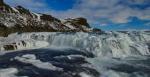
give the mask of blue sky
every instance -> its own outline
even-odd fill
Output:
[[[58,18],[63,19],[70,18],[83,17],[88,19],[88,21],[91,25],[93,27],[99,28],[105,30],[150,30],[150,0],[4,0],[4,1],[12,6],[21,5],[33,11],[34,12],[45,13],[50,14]]]

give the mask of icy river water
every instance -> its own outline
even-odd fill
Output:
[[[9,36],[4,38],[0,38],[0,46],[1,50],[0,61],[0,77],[150,77],[150,49],[150,32],[108,32],[103,34],[89,33],[84,33],[81,32],[77,33],[31,33],[17,34],[13,34]],[[9,50],[12,46],[14,50],[10,52],[8,49],[9,47]],[[10,53],[6,53],[4,52],[9,52]]]

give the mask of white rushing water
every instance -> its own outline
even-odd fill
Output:
[[[9,35],[8,37],[0,37],[0,46],[1,52],[6,52],[10,50],[19,50],[36,49],[41,48],[39,55],[46,56],[49,51],[46,54],[42,49],[49,48],[49,49],[54,48],[55,50],[55,48],[61,51],[66,51],[63,53],[70,52],[62,49],[73,48],[79,50],[92,52],[96,57],[92,58],[82,57],[84,56],[78,55],[69,55],[66,57],[70,60],[73,60],[74,58],[79,57],[85,58],[87,62],[91,64],[92,65],[81,65],[85,67],[90,67],[95,69],[100,73],[100,77],[149,77],[150,65],[149,60],[150,62],[149,54],[150,56],[150,32],[138,31],[140,32],[106,32],[102,34],[94,33],[85,33],[81,32],[73,33],[61,33],[57,32],[45,33],[27,33],[17,34],[17,33]],[[36,55],[32,54],[25,54],[22,56],[17,56],[13,59],[23,63],[27,63],[32,65],[38,68],[43,69],[57,71],[55,70],[63,71],[63,69],[55,66],[52,63],[43,61],[39,59],[36,59],[40,56],[37,56],[37,52],[36,50]],[[7,69],[0,69],[0,75],[8,77],[18,77],[15,75],[19,72],[17,68],[9,68]],[[95,77],[90,74],[85,72],[81,72],[80,71],[79,76],[84,77]],[[64,58],[63,54],[59,56],[54,57],[57,58]],[[49,54],[49,56],[45,58],[47,59],[51,56]],[[54,53],[52,50],[50,54]],[[12,70],[12,72],[10,71],[8,70]],[[11,60],[13,60],[12,57]]]
[[[20,49],[40,48],[44,47],[48,47],[65,48],[65,47],[83,49],[89,51],[93,53],[97,56],[101,56],[120,57],[132,56],[141,55],[148,55],[150,54],[148,45],[150,42],[150,32],[138,31],[140,32],[107,32],[103,34],[89,33],[84,33],[80,32],[74,33],[36,33],[30,33],[16,34],[12,34],[10,35],[6,38],[1,38],[0,42],[1,44],[1,51],[6,49],[3,47],[10,44],[15,46],[16,46],[15,50]],[[15,43],[19,42],[21,44],[16,44],[14,45],[14,41]],[[6,47],[9,48],[11,47]],[[22,42],[23,41],[25,42]]]

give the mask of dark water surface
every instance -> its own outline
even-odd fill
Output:
[[[82,73],[83,72],[95,77],[99,77],[99,73],[94,69],[89,67],[83,66],[81,65],[85,64],[90,65],[85,59],[85,57],[87,57],[91,58],[95,56],[91,53],[90,52],[72,49],[64,49],[60,50],[54,49],[35,49],[33,50],[27,50],[15,52],[5,54],[0,56],[0,69],[9,68],[17,68],[19,70],[19,74],[18,72],[17,76],[21,76],[38,77],[81,77],[80,73]],[[24,63],[13,59],[17,56],[22,56],[27,54],[34,54],[36,57],[36,59],[41,61],[42,62],[48,62],[52,64],[54,66],[61,68],[63,68],[63,71],[56,70],[52,70],[42,69],[37,67],[32,64],[28,63]],[[81,55],[79,56],[74,56],[70,59],[69,59],[68,55]]]
[[[68,49],[40,49],[26,50],[8,53],[5,54],[0,56],[0,69],[10,68],[14,68],[18,69],[18,73],[14,75],[16,75],[16,77],[22,76],[33,77],[150,77],[150,57],[148,56],[144,57],[144,59],[133,58],[125,59],[114,58],[108,59],[99,58],[95,56],[91,53],[87,51],[83,50],[74,49],[70,49],[66,48]],[[49,63],[58,68],[62,68],[62,70],[56,70],[41,68],[33,64],[32,65],[32,61],[27,63],[22,61],[18,60],[20,57],[20,59],[25,55],[34,55],[39,62],[38,63],[42,62],[45,63],[45,62]],[[43,65],[43,67],[45,67],[50,68],[48,67]],[[18,59],[14,59],[17,57],[19,57]],[[33,60],[33,63],[37,63],[35,62]],[[88,60],[86,59],[90,59],[90,61]],[[100,70],[99,68],[100,66]]]

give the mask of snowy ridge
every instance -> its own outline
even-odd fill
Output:
[[[59,19],[47,14],[35,13],[21,6],[13,7],[11,7],[3,2],[3,0],[2,1],[3,5],[0,5],[2,10],[0,10],[1,14],[0,15],[0,36],[7,36],[12,33],[19,32],[92,32],[94,31],[89,25],[86,19],[81,17],[72,19],[62,20]],[[101,31],[99,28],[99,32]]]
[[[25,43],[29,43],[28,45],[32,47],[33,48],[40,47],[38,48],[47,47],[60,47],[64,48],[66,47],[82,49],[89,51],[93,53],[97,56],[104,56],[121,57],[131,56],[142,55],[150,55],[149,47],[148,43],[150,42],[150,33],[148,32],[108,32],[104,34],[86,33],[81,32],[73,33],[65,33],[54,32],[50,33],[29,33],[17,34],[11,35],[8,37],[9,39],[13,37],[18,38],[19,38],[19,40],[27,39],[30,41],[25,41]],[[4,46],[3,44],[8,40],[3,40],[3,43],[1,40],[1,49],[5,47]],[[18,47],[18,49],[21,49],[19,46]],[[37,43],[39,44],[34,44]],[[27,47],[28,49],[28,46]]]

